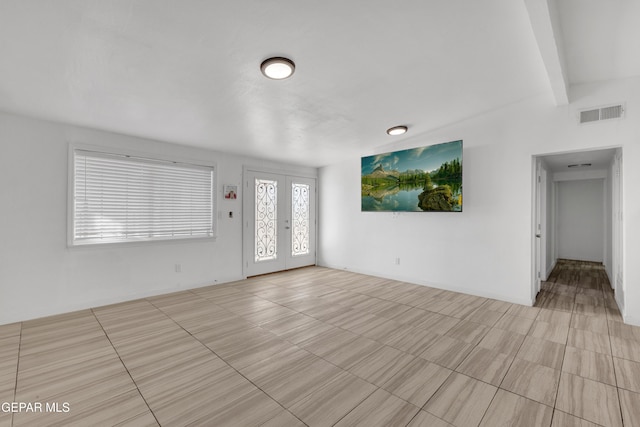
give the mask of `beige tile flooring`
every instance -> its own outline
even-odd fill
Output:
[[[0,326],[0,402],[43,403],[43,412],[0,413],[0,427],[34,425],[95,426],[99,425],[312,426],[564,426],[640,426],[640,328],[623,324],[601,265],[561,260],[541,291],[535,308],[331,269],[312,267],[20,323]],[[58,412],[46,411],[45,403],[58,403]]]

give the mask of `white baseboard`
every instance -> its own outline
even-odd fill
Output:
[[[545,272],[545,277],[541,280],[546,281],[555,267],[557,263],[557,258],[552,264],[549,269]]]
[[[487,298],[528,306],[533,306],[536,301],[529,298],[511,298],[495,293],[485,291],[481,289],[469,288],[454,285],[437,283],[423,281],[412,277],[407,277],[400,275],[390,275],[386,273],[368,270],[328,264],[319,265],[319,266],[341,270],[351,271],[355,273],[379,277],[391,280],[395,280],[413,284],[435,288]]]
[[[243,280],[242,276],[223,281],[215,280],[203,283],[184,285],[176,287],[147,290],[143,292],[135,292],[124,295],[105,298],[100,298],[84,301],[76,302],[57,307],[53,310],[39,309],[24,314],[24,316],[16,317],[10,316],[4,317],[0,314],[0,325],[8,324],[26,321],[78,311],[84,310],[146,298],[161,295],[209,286],[232,282],[238,280]]]
[[[623,319],[625,324],[636,326],[640,326],[640,317],[636,316],[623,315]]]

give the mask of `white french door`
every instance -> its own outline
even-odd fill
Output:
[[[243,268],[245,277],[316,264],[316,200],[315,179],[302,177],[250,170],[245,170],[244,178],[243,207]]]

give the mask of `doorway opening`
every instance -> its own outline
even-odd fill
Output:
[[[622,148],[607,148],[594,150],[547,154],[533,156],[532,293],[533,302],[559,261],[566,260],[601,263],[615,294],[615,299],[620,311],[624,314],[624,285],[622,273],[623,258],[622,253]]]

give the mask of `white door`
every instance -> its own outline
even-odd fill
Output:
[[[244,224],[243,239],[244,274],[246,277],[316,264],[315,238],[316,234],[316,202],[315,179],[257,171],[247,170],[245,174],[245,189],[243,199]]]
[[[542,193],[542,167],[541,162],[538,158],[536,162],[535,195],[536,193],[534,222],[535,228],[535,233],[534,237],[535,241],[535,257],[534,280],[534,298],[541,289],[542,273],[542,267],[543,263],[542,252],[543,245],[542,236],[543,231],[541,218],[543,214],[542,206],[543,202]]]

